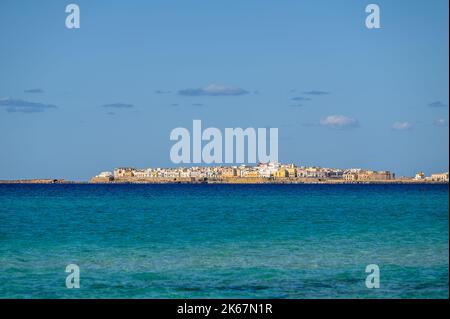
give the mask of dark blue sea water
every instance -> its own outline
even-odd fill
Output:
[[[392,298],[449,298],[449,190],[447,185],[0,185],[0,298],[218,298]],[[73,262],[81,269],[81,289],[67,289],[65,267]],[[376,263],[380,269],[381,288],[367,289],[365,267]]]

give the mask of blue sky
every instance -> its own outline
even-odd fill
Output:
[[[204,127],[279,127],[279,159],[283,162],[331,167],[356,167],[391,170],[400,175],[412,175],[420,169],[427,173],[448,171],[449,134],[448,121],[449,84],[448,1],[376,1],[381,9],[381,29],[370,30],[365,27],[365,7],[371,1],[252,1],[73,1],[81,8],[81,29],[70,30],[65,27],[67,1],[1,0],[0,9],[0,179],[50,177],[83,180],[101,171],[120,166],[149,167],[172,167],[169,152],[174,142],[169,140],[170,131],[177,127],[191,128],[193,119],[201,119]],[[217,85],[223,94],[210,94],[212,84]]]

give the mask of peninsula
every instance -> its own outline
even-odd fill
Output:
[[[260,163],[254,166],[243,165],[237,166],[213,166],[182,168],[155,168],[139,169],[128,167],[116,168],[113,172],[105,171],[93,177],[89,182],[94,183],[219,183],[242,184],[283,183],[449,183],[449,172],[434,174],[428,177],[422,172],[417,173],[414,177],[404,177],[396,178],[395,173],[388,171],[365,170],[359,168],[345,169],[298,166],[294,164],[285,164],[270,162],[268,163]]]

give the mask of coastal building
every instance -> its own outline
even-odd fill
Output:
[[[330,179],[343,179],[344,172],[343,170],[333,169],[328,169],[326,172],[326,177]]]
[[[242,177],[251,178],[256,178],[260,177],[259,172],[259,171],[255,169],[251,170],[249,169],[247,169],[243,171]]]
[[[374,172],[373,171],[369,171],[363,170],[359,172],[358,175],[357,179],[360,181],[370,181]]]
[[[297,177],[297,173],[296,166],[294,164],[290,164],[285,166],[286,173],[286,177],[290,178],[294,178]]]
[[[286,169],[281,167],[274,173],[274,177],[277,178],[284,178],[288,177],[288,173]]]
[[[414,180],[425,180],[426,178],[424,173],[423,172],[420,172],[416,173],[416,174],[414,178]]]
[[[386,181],[395,179],[395,174],[392,173],[388,171],[377,171],[365,170],[361,170],[358,174],[357,180],[362,181]]]
[[[259,173],[259,176],[263,178],[269,178],[274,177],[280,166],[278,163],[272,162],[268,162],[270,163],[259,163],[256,167]]]
[[[110,182],[115,179],[114,178],[113,173],[108,171],[105,171],[95,176],[91,179],[91,182],[100,183],[106,183]]]
[[[358,173],[356,172],[350,171],[346,171],[345,173],[344,171],[342,178],[347,181],[357,181],[358,179]]]
[[[322,168],[318,167],[308,167],[306,168],[297,168],[296,172],[297,176],[297,177],[304,178],[310,178],[321,179],[325,179],[327,175],[325,171]]]
[[[139,178],[146,178],[148,177],[148,173],[146,169],[135,169],[133,173],[134,177]]]
[[[106,172],[101,172],[100,174],[96,175],[96,177],[101,178],[109,178],[113,177],[113,173],[108,171],[104,171]]]
[[[449,173],[447,172],[443,173],[433,174],[431,176],[431,180],[435,182],[449,182]]]
[[[376,171],[373,176],[374,180],[380,181],[384,181],[391,180],[395,179],[395,174],[394,174],[389,171]]]
[[[226,167],[221,169],[221,174],[220,172],[221,177],[226,178],[230,178],[237,177],[238,175],[238,171],[236,167]]]
[[[297,177],[304,178],[306,177],[307,173],[305,168],[303,167],[297,167],[296,169],[296,173]]]
[[[127,167],[128,168],[116,168],[114,171],[114,178],[123,178],[134,177],[134,174],[135,170],[136,169]]]
[[[190,173],[190,177],[194,179],[200,179],[201,177],[200,171],[191,171]]]
[[[164,169],[163,176],[165,178],[178,178],[180,177],[180,173],[176,170],[169,169],[165,170]]]
[[[287,172],[289,178],[293,178],[297,177],[297,170],[294,168],[289,168],[288,167]]]
[[[181,168],[180,174],[180,178],[187,178],[191,177],[190,175],[190,171],[188,169],[184,168],[182,170]]]

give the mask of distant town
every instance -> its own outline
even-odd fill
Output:
[[[415,176],[407,177],[403,176],[397,177],[392,171],[380,171],[357,168],[345,169],[310,166],[297,166],[293,164],[270,163],[262,163],[252,166],[248,165],[230,166],[203,166],[168,168],[152,168],[140,169],[129,167],[116,168],[112,171],[104,171],[93,177],[89,181],[79,182],[70,181],[63,179],[32,179],[10,180],[0,180],[0,184],[47,184],[70,183],[92,183],[96,184],[109,183],[146,183],[150,184],[167,183],[203,183],[266,184],[288,184],[318,184],[323,183],[334,184],[403,183],[449,183],[449,172],[437,173],[427,176],[422,172],[417,172]]]
[[[437,173],[427,177],[423,172],[419,172],[413,177],[396,177],[394,172],[367,170],[358,168],[346,169],[314,167],[298,166],[294,164],[285,164],[270,162],[262,163],[252,166],[245,165],[235,166],[213,166],[182,168],[154,168],[138,169],[129,167],[117,168],[112,172],[108,171],[102,172],[91,179],[90,183],[415,183],[419,182],[442,183],[449,183],[449,172]]]

